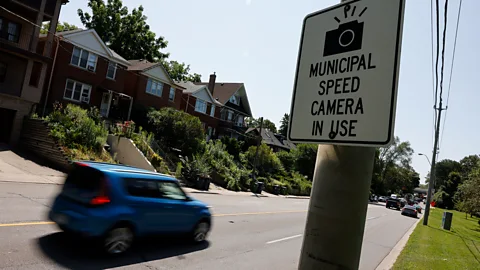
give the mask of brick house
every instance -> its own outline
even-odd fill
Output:
[[[216,82],[216,75],[215,74],[210,75],[209,82],[194,83],[200,85],[207,86],[207,89],[211,92],[211,96],[218,102],[221,104],[218,114],[219,118],[217,130],[217,137],[227,136],[235,138],[239,138],[246,132],[247,128],[245,121],[245,117],[252,117],[252,114],[248,99],[248,98],[244,83],[230,83]]]
[[[112,50],[108,48],[98,35],[94,29],[85,30],[78,29],[57,33],[60,41],[54,42],[54,48],[52,53],[53,63],[49,69],[51,80],[50,84],[46,85],[42,100],[43,106],[41,111],[42,115],[49,112],[54,102],[71,103],[87,108],[93,106],[99,108],[101,114],[104,118],[119,120],[129,120],[133,100],[132,96],[125,93],[125,80],[128,67],[130,63]],[[46,38],[42,35],[41,42]]]
[[[69,0],[0,0],[0,122],[2,126],[0,130],[0,143],[9,143],[13,145],[17,144],[20,134],[24,117],[33,112],[40,101],[44,84],[47,79],[47,66],[52,60],[50,56],[54,34],[62,4],[66,4]],[[40,28],[34,25],[41,25],[45,22],[50,22],[49,34],[45,38],[45,43],[39,44],[39,36]]]
[[[198,85],[191,82],[177,82],[177,84],[185,88],[183,91],[183,97],[181,101],[181,110],[198,117],[204,126],[207,136],[207,140],[216,137],[216,131],[219,123],[221,107],[224,105],[214,99],[207,85]]]
[[[152,108],[159,109],[165,107],[171,107],[179,110],[181,105],[183,87],[176,84],[171,78],[161,63],[152,63],[145,60],[129,60],[130,64],[125,80],[125,90],[127,94],[133,97],[134,101],[134,106],[132,119],[139,124],[143,126],[147,123],[145,116],[148,108]]]

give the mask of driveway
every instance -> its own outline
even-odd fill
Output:
[[[60,184],[64,181],[65,173],[41,165],[41,160],[31,155],[11,149],[8,145],[0,144],[0,182],[18,182],[37,183],[56,184]]]

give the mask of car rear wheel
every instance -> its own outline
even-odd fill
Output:
[[[108,232],[104,238],[104,242],[103,243],[105,252],[108,254],[113,255],[125,253],[131,246],[133,242],[134,237],[133,233],[131,229],[127,227],[116,227]]]
[[[209,223],[205,221],[200,221],[195,227],[193,231],[193,239],[192,239],[195,243],[199,243],[205,241],[208,235],[209,229],[210,229],[210,225]]]

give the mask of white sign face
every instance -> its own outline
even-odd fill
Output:
[[[398,75],[404,7],[404,0],[354,0],[308,15],[304,21],[297,66],[288,133],[289,140],[300,143],[314,143],[368,146],[384,146],[393,142]]]

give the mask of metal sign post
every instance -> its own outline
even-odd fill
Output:
[[[312,190],[299,266],[300,270],[315,269],[358,269],[366,217],[368,197],[372,175],[375,147],[385,146],[393,142],[399,64],[404,7],[404,0],[356,0],[346,2],[309,15],[304,20],[293,93],[288,134],[289,140],[299,143],[319,143]]]

